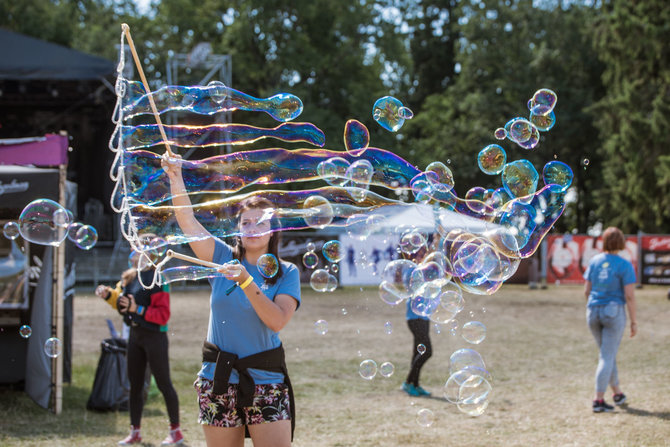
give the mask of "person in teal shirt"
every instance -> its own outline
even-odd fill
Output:
[[[619,384],[616,356],[626,325],[626,306],[630,319],[630,336],[634,337],[637,332],[636,305],[634,290],[636,280],[633,265],[617,254],[626,247],[623,233],[618,228],[608,227],[603,234],[603,253],[597,255],[592,258],[584,274],[587,305],[586,320],[599,349],[599,360],[596,372],[595,398],[593,402],[593,413],[610,412],[615,408],[604,401],[604,396],[608,383],[614,392],[613,399],[615,404],[621,405],[627,400]]]
[[[207,337],[203,349],[203,364],[194,385],[198,394],[200,412],[199,416],[208,446],[243,446],[246,433],[257,447],[283,447],[291,445],[295,416],[295,408],[292,390],[285,364],[279,333],[291,319],[300,303],[300,286],[298,269],[295,265],[280,260],[278,255],[279,233],[273,203],[259,195],[252,195],[240,203],[233,205],[238,219],[238,231],[235,237],[236,243],[232,246],[214,237],[195,217],[182,175],[180,156],[163,157],[162,165],[168,176],[176,220],[195,255],[201,260],[221,265],[219,271],[224,276],[211,279],[212,290]],[[267,254],[274,255],[278,264],[277,274],[263,277],[257,267],[258,258]]]

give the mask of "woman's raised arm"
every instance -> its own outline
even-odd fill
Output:
[[[189,238],[189,244],[197,257],[202,260],[207,261],[212,261],[214,253],[215,243],[214,238],[196,219],[193,211],[191,202],[184,183],[182,173],[182,161],[181,156],[175,154],[171,156],[164,154],[161,164],[169,179],[173,205],[175,209],[175,215],[178,223],[185,237]]]

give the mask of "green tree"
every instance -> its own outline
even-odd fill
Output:
[[[118,41],[122,22],[127,22],[134,26],[141,23],[147,23],[139,16],[134,0],[24,0],[20,1],[0,1],[0,26],[16,32],[110,59],[115,61],[117,52],[113,43]]]
[[[76,5],[70,1],[61,2],[53,0],[35,0],[13,1],[5,0],[0,3],[0,26],[19,33],[28,35],[65,46],[70,46],[76,29],[75,22],[71,19],[76,13]]]
[[[500,177],[485,176],[478,168],[476,158],[479,150],[490,143],[499,143],[506,149],[508,162],[523,158],[529,159],[540,173],[546,162],[556,159],[566,162],[573,168],[579,200],[562,224],[585,232],[590,217],[589,191],[597,181],[597,171],[580,169],[580,162],[585,158],[594,158],[598,144],[597,132],[585,110],[603,95],[600,79],[602,69],[586,32],[597,11],[574,3],[562,8],[557,5],[534,6],[531,1],[484,1],[463,7],[459,30],[461,37],[456,59],[459,72],[454,83],[441,92],[428,97],[419,114],[408,126],[414,136],[408,143],[421,156],[422,166],[434,160],[450,161],[456,182],[456,191],[462,196],[472,186],[501,187]],[[536,149],[528,151],[507,140],[501,143],[494,139],[493,131],[515,116],[528,117],[526,102],[538,88],[549,88],[557,92],[559,100],[556,110],[557,124],[550,132],[542,133],[540,143]]]
[[[670,39],[670,10],[665,0],[642,0],[634,2],[623,0],[613,0],[604,7],[604,13],[596,32],[596,47],[607,66],[603,78],[608,93],[593,110],[602,136],[603,186],[595,193],[599,203],[599,214],[607,224],[618,225],[623,231],[670,232],[670,161],[667,154],[667,142],[670,131],[670,54],[667,43]]]
[[[164,42],[161,47],[187,53],[196,42],[205,41],[211,42],[215,53],[231,54],[233,63],[232,87],[255,96],[267,97],[282,91],[294,93],[302,99],[305,109],[299,120],[308,120],[322,129],[327,137],[326,146],[332,149],[343,148],[342,136],[345,122],[352,117],[361,121],[371,130],[371,145],[383,147],[393,143],[392,137],[381,131],[372,118],[372,106],[375,100],[386,93],[387,89],[382,80],[383,54],[373,46],[378,38],[373,24],[377,13],[372,2],[350,0],[341,2],[299,0],[247,1],[205,1],[197,5],[187,0],[163,0],[157,7],[157,39]],[[235,118],[261,125],[276,125],[263,115],[237,113]]]
[[[411,2],[404,10],[407,22],[411,30],[408,36],[410,53],[412,62],[411,73],[411,105],[415,112],[419,112],[425,100],[429,95],[441,92],[455,80],[455,60],[460,34],[458,28],[458,19],[461,12],[458,0],[436,0],[426,2],[422,1]]]

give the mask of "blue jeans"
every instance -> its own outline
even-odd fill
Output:
[[[596,392],[605,392],[608,384],[613,387],[619,386],[618,373],[616,363],[616,355],[625,329],[626,321],[625,305],[617,302],[611,302],[605,305],[600,305],[591,307],[587,307],[586,317],[589,328],[594,337],[599,348],[599,361],[595,376],[596,382]]]

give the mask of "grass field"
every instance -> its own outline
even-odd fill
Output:
[[[622,386],[629,398],[629,405],[610,414],[593,414],[590,409],[597,356],[595,345],[585,325],[584,301],[581,288],[572,286],[551,287],[546,290],[531,290],[522,286],[507,285],[492,297],[467,295],[466,309],[457,317],[460,324],[473,319],[487,324],[487,340],[475,347],[447,330],[431,333],[434,354],[422,371],[422,385],[434,393],[432,398],[411,398],[398,390],[407,373],[412,341],[404,319],[404,306],[395,309],[382,302],[373,289],[344,288],[330,294],[319,294],[303,288],[303,304],[282,334],[296,396],[298,415],[294,446],[492,446],[496,445],[653,446],[670,445],[670,374],[670,302],[666,297],[666,288],[648,287],[637,291],[639,335],[631,340],[627,329],[618,357]],[[85,407],[100,352],[100,341],[108,336],[105,317],[119,323],[119,317],[95,296],[78,294],[75,303],[73,382],[64,388],[64,412],[58,417],[37,407],[23,392],[0,390],[0,445],[35,446],[112,446],[128,432],[129,414],[88,412]],[[191,386],[200,363],[200,348],[208,326],[208,291],[173,291],[170,333],[171,376],[180,397],[182,423],[189,446],[205,445],[202,431],[197,422],[196,394]],[[493,377],[493,394],[487,411],[480,417],[467,416],[442,398],[442,388],[448,376],[450,354],[461,347],[472,347],[482,354]],[[142,423],[145,446],[159,446],[167,431],[167,415],[161,395],[149,399]],[[366,381],[357,374],[360,361],[370,358],[379,364],[388,360],[396,366],[394,376]],[[417,424],[416,413],[424,407],[433,411],[436,420],[428,429]],[[315,333],[314,322],[320,319],[328,320],[329,331],[324,336]],[[389,336],[383,327],[388,320],[394,329]]]

